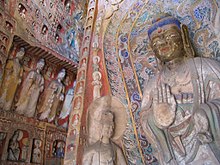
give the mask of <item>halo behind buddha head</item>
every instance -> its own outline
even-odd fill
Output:
[[[96,142],[96,141],[100,140],[101,132],[101,130],[96,130],[102,128],[103,123],[102,119],[104,114],[110,111],[113,115],[114,120],[114,133],[112,137],[113,140],[119,140],[123,134],[126,127],[127,121],[127,115],[125,109],[125,108],[122,103],[118,101],[119,100],[114,97],[110,96],[105,96],[98,99],[97,99],[91,103],[88,109],[87,121],[87,125],[89,132],[89,138],[91,138],[90,141],[92,138],[92,142]],[[100,131],[98,134],[94,133],[95,130],[95,132]]]

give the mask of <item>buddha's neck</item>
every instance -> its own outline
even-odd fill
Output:
[[[168,62],[165,62],[165,66],[169,68],[171,70],[175,70],[179,67],[184,63],[184,59],[182,56],[181,58],[177,58],[172,60]]]

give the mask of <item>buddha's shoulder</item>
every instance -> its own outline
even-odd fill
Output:
[[[220,62],[219,62],[216,60],[211,58],[197,57],[195,58],[189,59],[188,62],[189,65],[188,66],[192,68],[194,65],[195,67],[195,71],[196,69],[199,74],[208,75],[213,75],[218,76],[216,75],[220,76]]]
[[[194,57],[196,58],[191,58],[187,61],[190,62],[196,63],[194,64],[196,65],[209,66],[212,65],[210,66],[215,66],[220,67],[220,62],[219,62],[216,60],[211,58],[199,57]]]

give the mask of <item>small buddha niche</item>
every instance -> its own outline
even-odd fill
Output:
[[[39,9],[36,9],[35,14],[35,15],[38,19],[39,15]]]
[[[41,32],[43,35],[46,35],[48,30],[47,26],[45,25],[43,25]]]
[[[44,0],[40,0],[40,4],[43,6],[45,6],[45,4]]]
[[[2,42],[6,47],[8,40],[8,38],[4,36],[2,38]]]
[[[55,37],[56,44],[57,43],[59,42],[59,38],[60,38],[58,34],[56,34]]]
[[[34,20],[32,23],[32,29],[35,29],[36,23]]]
[[[59,32],[60,32],[62,28],[61,24],[58,24],[56,31]]]
[[[90,8],[89,11],[89,15],[91,15],[91,17],[94,13],[94,8]]]
[[[65,142],[61,140],[56,140],[53,142],[53,146],[52,153],[53,157],[60,158],[64,158],[65,150]]]
[[[3,45],[1,45],[0,50],[0,52],[5,53],[6,53],[6,47]]]
[[[70,13],[71,5],[70,4],[70,0],[65,0],[64,4],[65,8],[65,11],[68,13]]]
[[[50,2],[50,8],[53,8],[54,4],[53,2]]]
[[[7,30],[11,32],[12,34],[13,32],[13,25],[8,21],[6,21],[5,25]]]
[[[23,4],[19,3],[18,7],[18,11],[21,18],[25,19],[27,10],[24,6]]]
[[[48,15],[49,20],[50,19],[52,18],[52,14],[50,12]]]
[[[3,16],[0,12],[0,18],[2,21],[3,17]]]

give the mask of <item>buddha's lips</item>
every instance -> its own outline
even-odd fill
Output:
[[[165,48],[161,48],[160,51],[164,53],[168,52],[170,50],[169,47],[163,47]]]

